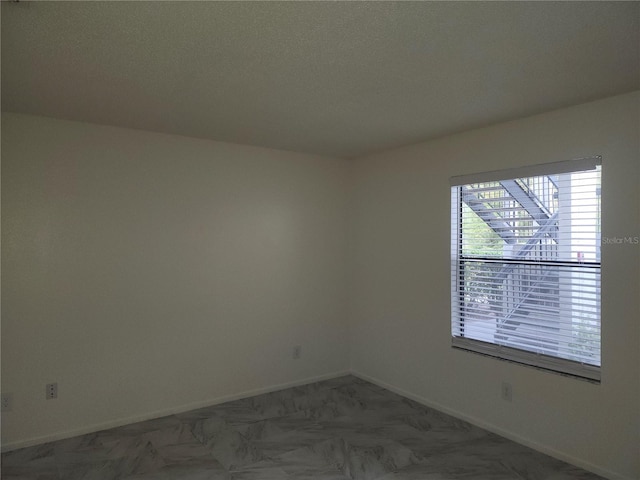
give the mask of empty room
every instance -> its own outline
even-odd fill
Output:
[[[640,480],[640,2],[472,2],[30,1],[1,2],[1,281],[1,474],[3,479],[314,480]]]

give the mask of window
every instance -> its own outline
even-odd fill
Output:
[[[453,347],[493,356],[596,381],[600,381],[600,231],[600,200],[601,158],[595,157],[516,169],[451,178],[451,200],[452,302],[451,325]]]

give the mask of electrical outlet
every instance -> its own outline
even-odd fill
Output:
[[[501,391],[501,395],[502,399],[506,401],[511,402],[513,397],[512,385],[511,384],[507,382],[503,382],[502,384]]]
[[[301,355],[301,347],[300,345],[296,345],[293,349],[293,355],[292,353],[293,359],[300,359]]]
[[[52,399],[56,399],[58,396],[58,384],[56,383],[51,383],[46,385],[46,398],[47,400]]]
[[[8,412],[12,410],[13,404],[13,399],[11,394],[2,394],[1,397],[1,411],[4,412]]]

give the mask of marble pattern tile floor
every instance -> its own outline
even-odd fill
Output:
[[[293,388],[41,445],[3,453],[1,471],[3,480],[294,480],[596,480],[602,478],[417,403],[352,376],[347,376]]]

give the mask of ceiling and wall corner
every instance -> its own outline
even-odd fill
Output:
[[[333,156],[355,157],[452,133],[640,89],[640,2],[34,2],[2,2],[2,110]]]

